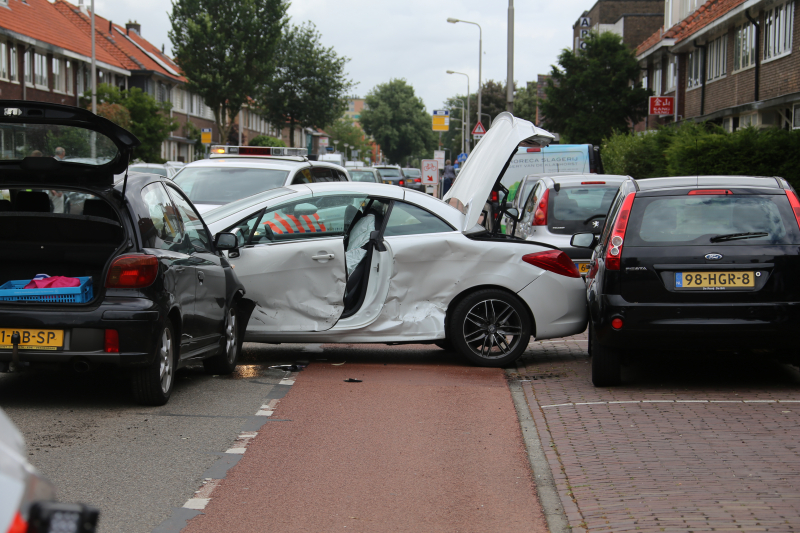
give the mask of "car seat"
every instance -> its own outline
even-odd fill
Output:
[[[83,215],[92,216],[109,219],[118,222],[118,218],[117,215],[111,206],[103,200],[95,199],[88,199],[84,201]]]
[[[19,191],[16,196],[14,207],[14,211],[19,212],[50,212],[51,210],[50,198],[46,192],[38,191]]]

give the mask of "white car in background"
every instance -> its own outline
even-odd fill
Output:
[[[444,348],[454,348],[478,366],[504,366],[521,356],[532,336],[540,340],[583,332],[587,322],[585,286],[573,262],[557,248],[504,235],[490,234],[479,223],[486,200],[499,183],[505,165],[519,145],[543,146],[553,138],[549,133],[503,112],[472,154],[460,176],[443,201],[409,189],[378,183],[311,183],[277,188],[208,212],[204,217],[212,233],[232,232],[238,236],[239,247],[228,252],[228,259],[256,305],[247,328],[245,341],[274,343],[291,342],[367,343],[433,342]]]
[[[349,173],[345,168],[330,162],[310,161],[306,156],[307,150],[303,148],[286,148],[235,146],[212,146],[209,159],[199,160],[185,165],[173,178],[174,182],[180,186],[201,214],[207,211],[234,201],[249,197],[264,191],[292,184],[350,181]]]

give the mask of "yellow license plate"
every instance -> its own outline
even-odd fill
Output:
[[[754,288],[755,282],[755,277],[754,272],[748,271],[738,271],[734,272],[676,272],[675,277],[675,289],[693,289],[720,290],[728,288]]]
[[[575,264],[578,269],[580,274],[583,275],[587,274],[590,270],[590,263],[588,262],[575,262]]]
[[[12,338],[13,333],[17,332],[20,334],[19,349],[32,350],[45,350],[52,351],[61,350],[63,346],[64,331],[60,330],[17,329],[0,328],[0,349],[9,350],[13,349]]]

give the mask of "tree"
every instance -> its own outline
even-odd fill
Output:
[[[538,103],[537,92],[537,87],[535,81],[531,85],[517,89],[515,94],[513,112],[514,116],[536,123],[536,107]]]
[[[257,93],[258,89],[269,81],[274,69],[274,56],[283,29],[287,22],[286,11],[289,4],[284,0],[237,0],[233,3],[226,0],[173,0],[169,36],[174,48],[175,59],[188,80],[187,89],[200,96],[212,111],[222,140],[228,139],[232,124],[247,98]]]
[[[357,150],[361,159],[367,156],[367,151],[370,150],[370,144],[367,140],[364,131],[359,127],[347,119],[340,119],[335,121],[325,129],[326,133],[330,136],[332,140],[338,141],[338,146],[341,151],[345,151],[344,143],[350,145],[349,151]]]
[[[565,48],[559,56],[558,62],[561,68],[553,66],[546,90],[547,99],[540,103],[540,109],[545,117],[547,128],[558,132],[570,142],[600,144],[603,138],[608,137],[615,131],[626,132],[646,115],[648,98],[650,91],[641,87],[639,81],[640,69],[633,50],[624,45],[618,35],[608,32],[600,34],[591,33],[585,41],[587,48],[577,53]]]
[[[172,105],[167,102],[159,103],[150,95],[135,87],[128,90],[122,90],[113,85],[101,84],[97,87],[98,114],[131,131],[139,140],[142,144],[134,150],[134,158],[149,162],[160,163],[164,161],[160,156],[162,143],[167,140],[171,132],[179,128],[178,123],[168,115]],[[85,102],[91,98],[91,94],[88,90],[83,97]],[[120,108],[124,108],[124,113]]]
[[[275,138],[270,136],[263,135],[259,135],[250,140],[248,144],[250,146],[275,147],[286,147],[286,144],[280,139]]]
[[[290,146],[294,146],[294,126],[324,128],[343,115],[347,102],[346,96],[354,85],[352,81],[347,79],[344,71],[348,58],[338,56],[332,47],[326,49],[320,42],[321,35],[317,32],[312,22],[301,25],[288,27],[282,36],[275,54],[276,68],[274,75],[263,85],[259,100],[267,118],[272,124],[283,125],[288,121],[290,125]]]
[[[379,84],[368,93],[365,99],[366,105],[359,118],[365,132],[373,138],[391,162],[399,163],[411,156],[431,156],[437,142],[432,129],[432,117],[426,111],[422,100],[414,94],[414,89],[403,79],[392,79],[387,83]]]

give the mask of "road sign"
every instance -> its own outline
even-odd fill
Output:
[[[467,160],[468,156],[466,153],[462,153],[458,155],[456,159],[459,164],[463,163]]]
[[[319,146],[322,147],[327,147],[329,144],[329,138],[324,136],[319,138]]]
[[[652,96],[649,99],[649,114],[662,116],[667,115],[674,115],[674,97],[666,97],[662,96],[658,97]]]
[[[432,159],[421,160],[421,168],[422,184],[433,185],[439,183],[439,165],[437,160]]]
[[[478,121],[472,130],[472,135],[482,135],[486,133],[486,131],[484,127],[480,121]]]
[[[201,129],[201,143],[204,144],[211,144],[212,142],[212,129],[210,128],[205,128]]]
[[[432,127],[433,131],[449,131],[449,118],[450,110],[434,110],[432,117]]]
[[[482,134],[475,134],[474,136],[473,134],[473,138],[476,143],[482,139],[484,135]]]
[[[445,151],[443,150],[438,150],[434,151],[434,159],[438,161],[438,164],[440,169],[444,169],[445,165]]]

